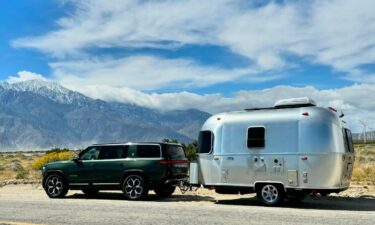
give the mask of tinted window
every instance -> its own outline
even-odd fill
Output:
[[[94,160],[98,159],[99,154],[100,150],[100,147],[91,147],[87,149],[80,155],[80,159],[83,160]]]
[[[352,139],[352,135],[350,130],[348,129],[343,129],[344,135],[344,140],[346,152],[354,152],[354,149]]]
[[[140,158],[159,158],[161,157],[160,146],[158,145],[137,145],[137,157]]]
[[[186,159],[184,151],[182,147],[181,146],[167,145],[167,158],[173,160],[182,159]]]
[[[124,146],[102,146],[99,154],[98,159],[111,159],[126,158],[127,156],[127,148]]]
[[[210,131],[202,131],[199,133],[198,146],[198,153],[210,153],[213,148],[213,133]]]
[[[255,148],[264,147],[265,145],[265,128],[263,127],[252,127],[248,129],[247,146],[249,148]]]

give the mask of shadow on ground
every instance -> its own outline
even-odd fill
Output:
[[[288,208],[305,209],[328,210],[338,210],[361,211],[375,211],[375,196],[362,196],[357,198],[334,196],[329,196],[327,197],[307,197],[301,203],[297,203],[286,201],[279,207]],[[224,205],[263,206],[257,199],[255,196],[251,198],[247,197],[233,199],[217,200],[214,197],[202,195],[180,194],[174,195],[169,198],[161,198],[151,192],[144,201],[167,202],[211,202],[220,205]],[[65,198],[76,199],[85,199],[108,200],[120,200],[124,201],[125,199],[121,192],[99,192],[96,196],[88,198],[84,194],[76,193],[72,195],[69,195]]]
[[[286,201],[279,207],[288,208],[310,209],[323,210],[338,210],[361,211],[375,211],[375,197],[371,196],[362,196],[357,198],[347,197],[331,196],[326,197],[309,197],[305,198],[302,202],[296,203]],[[262,206],[260,202],[258,202],[257,197],[251,198],[244,198],[229,200],[220,200],[216,201],[216,204],[229,205],[259,206]]]
[[[155,194],[150,193],[144,201],[148,201],[167,202],[199,202],[203,201],[208,202],[215,202],[215,200],[213,197],[200,195],[192,195],[188,194],[180,195],[172,195],[171,197],[167,198],[163,198],[159,197]],[[123,194],[119,192],[99,192],[96,196],[92,197],[87,197],[83,194],[79,193],[76,193],[72,195],[69,195],[65,198],[76,199],[87,199],[108,200],[125,200],[125,198]]]

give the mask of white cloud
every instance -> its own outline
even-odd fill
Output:
[[[369,84],[356,84],[345,88],[319,90],[311,86],[299,88],[288,86],[278,86],[268,89],[252,91],[240,91],[229,97],[225,97],[218,93],[201,95],[187,92],[167,93],[160,94],[156,93],[146,93],[136,90],[128,88],[117,88],[110,86],[101,85],[79,86],[67,86],[70,88],[81,92],[93,98],[133,104],[141,106],[161,110],[166,110],[187,109],[194,108],[211,113],[216,113],[256,107],[270,107],[279,99],[308,96],[317,101],[318,105],[325,107],[331,106],[343,111],[350,127],[359,133],[361,127],[358,120],[366,121],[369,127],[375,127],[375,104],[373,97],[370,93],[375,93],[375,85]]]
[[[261,72],[275,69],[279,70],[291,65],[285,55],[292,54],[307,62],[323,64],[347,73],[346,79],[364,82],[374,82],[374,75],[361,70],[361,65],[375,62],[375,2],[371,0],[289,1],[279,4],[272,1],[262,6],[255,6],[244,0],[229,0],[207,1],[194,0],[178,1],[171,0],[149,1],[140,1],[136,0],[122,1],[91,0],[79,1],[68,1],[76,5],[76,11],[58,21],[59,28],[40,36],[20,38],[12,42],[13,46],[20,47],[34,48],[57,57],[68,57],[72,55],[83,57],[87,57],[85,49],[92,48],[130,47],[175,48],[188,44],[204,45],[208,44],[226,47],[255,63],[253,69]],[[236,80],[236,76],[227,79]],[[180,76],[177,72],[174,76]]]
[[[39,74],[27,71],[19,71],[17,74],[17,76],[9,76],[7,80],[5,80],[9,83],[15,83],[29,80],[33,80],[37,79],[46,81],[47,79],[41,75]]]
[[[54,78],[61,83],[65,85],[90,85],[103,84],[111,86],[120,87],[124,86],[141,90],[151,90],[165,88],[176,88],[199,87],[236,80],[239,81],[246,78],[246,81],[259,82],[271,79],[275,79],[278,75],[270,76],[261,76],[255,70],[250,68],[232,69],[226,69],[215,67],[203,66],[189,59],[164,59],[156,57],[146,56],[131,56],[131,57],[116,59],[109,58],[103,59],[72,61],[59,62],[49,64],[54,71]]]

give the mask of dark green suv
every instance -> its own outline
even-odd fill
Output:
[[[157,195],[164,197],[171,196],[179,182],[185,182],[188,178],[188,161],[181,145],[166,143],[127,143],[125,144],[104,144],[91,146],[84,150],[72,161],[61,161],[47,164],[43,168],[43,186],[47,194],[51,198],[60,198],[65,196],[69,189],[76,190],[82,190],[86,195],[91,196],[96,194],[101,190],[122,190],[126,198],[132,200],[137,200],[146,197],[149,190],[154,190]]]

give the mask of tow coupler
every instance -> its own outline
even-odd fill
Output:
[[[199,186],[195,188],[197,189],[193,190],[193,187],[188,181],[180,180],[178,184],[178,188],[179,188],[181,193],[183,194],[187,192],[188,191],[197,191],[199,188]]]

